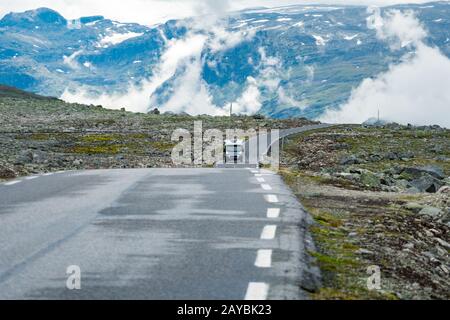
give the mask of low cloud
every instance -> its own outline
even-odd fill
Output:
[[[226,12],[226,1],[222,1],[221,5],[213,4],[213,1],[202,1],[202,12],[210,12],[209,19],[194,19],[189,22],[189,32],[183,39],[166,40],[165,50],[158,64],[152,67],[154,76],[143,81],[138,85],[130,85],[126,93],[103,94],[99,96],[91,94],[91,88],[85,87],[65,91],[61,98],[67,101],[97,104],[101,104],[109,108],[115,109],[125,107],[128,111],[141,112],[147,112],[149,108],[158,107],[161,111],[180,112],[186,112],[193,115],[203,114],[220,115],[228,112],[228,106],[218,106],[214,104],[206,82],[202,78],[203,67],[205,63],[203,54],[208,50],[214,53],[232,48],[244,41],[251,40],[255,33],[239,31],[228,31],[221,18]],[[164,84],[170,82],[173,92],[166,102],[159,104],[156,92]],[[255,96],[252,82],[248,80],[248,87],[243,94],[242,101],[247,100]],[[253,107],[242,108],[243,113],[255,111]]]
[[[368,10],[372,15],[367,18],[367,25],[369,29],[375,29],[378,39],[386,41],[391,45],[391,49],[397,50],[406,46],[415,46],[421,43],[427,34],[412,10],[408,10],[404,12],[397,10],[391,10],[386,13],[384,17],[381,16],[380,9],[376,7],[370,7]]]
[[[375,29],[379,38],[388,42],[393,50],[406,46],[411,46],[415,49],[415,53],[405,55],[400,64],[390,66],[388,71],[380,74],[374,78],[365,79],[352,93],[348,102],[337,110],[329,110],[319,119],[326,122],[343,123],[359,123],[376,116],[379,110],[383,119],[404,124],[408,123],[429,125],[434,124],[450,127],[450,117],[446,116],[450,113],[450,91],[448,87],[450,80],[450,60],[436,48],[425,45],[422,40],[426,36],[426,32],[412,12],[403,13],[397,10],[388,12],[383,18],[376,9],[368,20],[368,26]]]
[[[246,90],[243,92],[242,96],[237,99],[233,104],[233,113],[241,114],[245,114],[249,115],[257,113],[260,109],[262,105],[261,100],[260,102],[261,94],[256,79],[252,77],[248,77]]]

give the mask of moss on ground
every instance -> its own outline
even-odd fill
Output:
[[[101,145],[99,146],[76,146],[67,150],[70,153],[86,155],[93,155],[95,154],[100,155],[104,154],[105,155],[112,155],[119,154],[121,151],[123,147],[122,145]]]
[[[435,244],[429,239],[420,238],[425,229],[433,230],[443,228],[439,232],[445,233],[445,226],[421,220],[409,210],[403,208],[406,203],[423,201],[424,195],[395,194],[374,192],[370,185],[376,173],[386,172],[394,167],[411,166],[436,165],[442,167],[446,175],[450,175],[450,162],[444,158],[450,158],[450,130],[434,130],[402,127],[398,128],[363,128],[359,126],[339,126],[318,131],[302,133],[288,139],[282,153],[283,164],[280,173],[314,219],[315,223],[310,230],[319,251],[312,253],[323,273],[323,287],[311,296],[315,299],[398,299],[402,297],[446,297],[445,282],[437,287],[435,279],[443,279],[432,264],[423,261],[419,254],[410,254],[404,250],[406,244],[418,243],[429,248],[415,250],[433,250]],[[367,286],[367,268],[370,264],[380,266],[383,273],[383,291],[368,291]],[[342,165],[339,160],[354,155],[367,160],[357,165]],[[391,161],[384,156],[372,161],[368,156],[377,154],[384,155],[391,153],[407,155]],[[348,173],[355,169],[359,170],[357,181]],[[413,176],[403,173],[398,179],[411,180]],[[411,289],[420,282],[421,289]],[[403,258],[397,257],[399,253],[403,253]]]

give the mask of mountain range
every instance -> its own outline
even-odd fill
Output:
[[[84,17],[74,20],[66,19],[56,11],[46,8],[5,15],[0,21],[0,83],[48,96],[61,97],[66,100],[103,104],[109,107],[125,107],[133,111],[144,112],[158,107],[163,111],[196,113],[224,113],[232,102],[237,113],[260,113],[276,118],[299,116],[318,117],[328,108],[335,108],[347,101],[353,89],[366,79],[388,70],[389,66],[400,63],[405,55],[415,49],[406,45],[393,51],[388,42],[380,40],[375,31],[367,26],[368,15],[366,6],[310,6],[298,5],[277,8],[259,8],[233,12],[225,17],[199,17],[181,20],[170,20],[163,24],[145,26],[134,23],[122,23],[100,16]],[[399,5],[381,8],[382,13],[388,10],[412,10],[428,32],[423,43],[438,48],[445,56],[450,57],[450,5],[445,1],[425,4]]]

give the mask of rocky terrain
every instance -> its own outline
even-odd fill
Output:
[[[285,179],[316,221],[311,228],[319,251],[314,254],[324,274],[323,287],[312,294],[316,299],[450,299],[449,271],[450,267],[449,251],[450,205],[450,131],[437,126],[425,127],[403,126],[395,124],[388,124],[381,126],[342,126],[293,137],[286,141],[282,156],[283,162],[282,172]],[[368,266],[378,266],[381,270],[381,290],[369,291],[367,287]]]
[[[449,299],[450,241],[448,232],[450,227],[450,131],[436,126],[418,127],[388,124],[381,126],[340,126],[304,134],[285,139],[282,154],[282,175],[314,218],[316,223],[310,227],[319,250],[313,253],[324,274],[322,288],[311,292],[315,299]],[[230,128],[281,128],[298,127],[312,122],[304,119],[273,120],[258,116],[219,117],[160,114],[156,111],[147,114],[108,110],[98,106],[65,103],[57,99],[43,97],[7,87],[0,87],[0,181],[31,174],[76,169],[171,167],[172,133],[177,127],[192,131],[194,121],[202,121],[204,129],[213,128],[224,130]],[[367,268],[373,265],[381,267],[381,291],[367,290]]]
[[[9,179],[24,175],[61,170],[116,168],[172,167],[171,152],[176,143],[171,141],[171,135],[175,129],[182,128],[193,132],[194,121],[202,121],[204,129],[216,128],[224,131],[228,129],[271,128],[281,128],[298,127],[312,122],[304,119],[282,120],[272,120],[259,116],[248,117],[244,116],[222,117],[202,116],[192,117],[188,115],[160,114],[156,111],[147,114],[108,110],[99,106],[75,104],[68,104],[58,99],[41,97],[8,87],[0,87],[0,179]]]

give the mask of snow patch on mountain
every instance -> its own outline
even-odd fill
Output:
[[[99,45],[99,46],[103,47],[111,45],[116,45],[133,38],[139,37],[143,35],[143,33],[127,32],[129,33],[114,33],[107,36],[105,36],[100,40]]]

